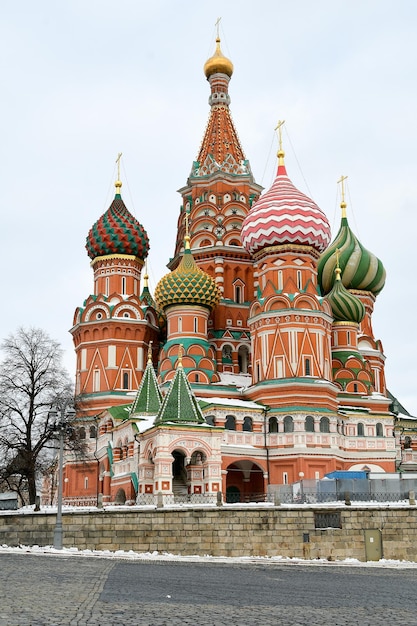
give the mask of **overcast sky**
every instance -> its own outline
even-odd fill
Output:
[[[176,0],[66,0],[16,0],[3,7],[0,25],[0,58],[3,89],[0,102],[1,227],[2,302],[0,332],[2,339],[19,326],[40,326],[61,343],[66,352],[65,363],[73,376],[75,361],[70,333],[74,311],[93,290],[93,275],[84,246],[89,228],[108,207],[113,197],[116,155],[122,151],[122,194],[127,207],[147,229],[151,246],[149,265],[151,291],[166,271],[166,264],[173,253],[181,197],[176,191],[185,184],[202,139],[209,112],[209,86],[202,71],[204,63],[214,50],[216,18],[221,16],[222,49],[236,67],[230,85],[232,115],[257,182],[268,188],[275,174],[277,142],[273,129],[279,119],[286,119],[284,138],[287,171],[297,188],[311,196],[327,215],[335,236],[340,220],[337,180],[347,174],[348,221],[363,245],[380,257],[387,270],[387,285],[377,299],[373,321],[374,333],[384,346],[388,387],[410,411],[417,416],[417,343],[415,325],[417,302],[414,273],[416,254],[417,36],[417,4],[412,0],[295,0],[286,3],[280,0],[200,0],[194,3]]]

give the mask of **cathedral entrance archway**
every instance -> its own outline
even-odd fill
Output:
[[[180,450],[174,450],[172,453],[173,458],[172,467],[172,486],[173,492],[175,496],[182,496],[187,494],[187,473],[185,467],[185,454]]]
[[[266,490],[265,486],[264,473],[262,468],[251,460],[241,460],[231,464],[227,467],[226,488],[226,500],[229,502],[244,502],[257,501],[262,500]]]

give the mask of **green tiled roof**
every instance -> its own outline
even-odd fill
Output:
[[[162,401],[162,396],[158,384],[152,362],[149,359],[135,399],[132,405],[129,417],[144,415],[156,415],[161,407]]]
[[[181,364],[177,369],[174,377],[165,397],[161,408],[155,421],[156,426],[165,423],[191,423],[198,424],[205,423],[200,407],[191,388]]]

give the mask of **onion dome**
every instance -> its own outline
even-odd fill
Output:
[[[143,226],[134,218],[126,207],[120,195],[120,189],[123,183],[119,180],[115,182],[116,191],[115,198],[107,210],[91,228],[86,240],[86,247],[88,255],[92,260],[97,257],[115,254],[132,255],[143,261],[149,253],[149,241],[148,236]]]
[[[341,226],[334,240],[320,258],[318,264],[318,281],[323,295],[329,293],[335,281],[336,251],[339,250],[339,261],[342,274],[341,280],[346,289],[353,290],[369,291],[376,296],[384,287],[386,277],[386,273],[382,263],[376,256],[364,248],[350,229],[345,213],[346,205],[344,200],[341,204],[342,212]]]
[[[330,240],[330,225],[325,215],[317,205],[311,199],[296,188],[288,177],[284,162],[284,153],[281,148],[278,153],[279,161],[277,175],[271,188],[261,196],[253,206],[243,222],[241,236],[243,245],[251,255],[267,247],[286,244],[305,245],[310,246],[322,253],[326,248]]]
[[[195,304],[205,306],[211,309],[218,304],[220,297],[218,289],[213,279],[205,272],[196,265],[190,249],[190,238],[187,234],[185,238],[185,249],[181,261],[176,269],[162,278],[157,285],[155,292],[155,300],[162,309],[165,309],[171,305],[180,304]]]
[[[232,76],[233,72],[233,63],[227,58],[223,54],[220,47],[220,39],[217,35],[216,42],[216,49],[214,55],[207,60],[204,66],[204,72],[207,78],[216,73],[221,73],[225,74],[230,77]]]
[[[341,279],[341,269],[337,266],[335,270],[335,281],[333,287],[326,297],[332,309],[333,317],[335,321],[343,321],[354,322],[358,324],[361,322],[365,314],[365,308],[360,299],[345,288]]]

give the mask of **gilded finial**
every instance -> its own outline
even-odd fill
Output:
[[[341,186],[341,202],[340,206],[342,210],[342,218],[346,218],[346,209],[345,194],[344,181],[349,177],[347,176],[343,176],[343,174],[338,182],[338,185],[340,182]]]
[[[122,187],[122,183],[120,179],[120,160],[122,156],[122,153],[119,153],[117,159],[116,158],[117,170],[117,179],[115,183],[116,191],[116,193],[120,193],[120,188]]]
[[[180,366],[182,369],[182,359],[184,352],[183,344],[180,344],[178,350],[178,358],[177,365],[178,369]]]
[[[149,343],[148,350],[148,363],[152,363],[152,346],[153,342],[152,339]]]
[[[339,248],[336,248],[336,253],[335,251],[336,257],[336,266],[335,268],[336,280],[341,280],[341,271],[339,261],[340,263],[340,253]]]
[[[185,229],[186,231],[184,240],[185,242],[185,250],[190,250],[190,244],[189,225],[189,215],[188,211],[186,211],[185,216]]]
[[[277,125],[275,128],[276,131],[278,131],[279,148],[277,154],[279,161],[278,165],[284,165],[284,161],[285,153],[283,149],[282,136],[282,126],[284,125],[285,121],[286,120],[279,120]]]

